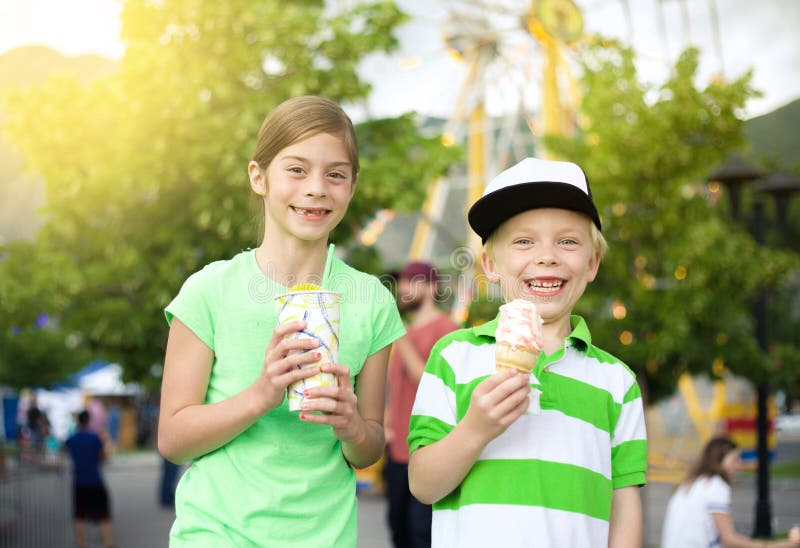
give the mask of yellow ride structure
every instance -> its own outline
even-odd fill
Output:
[[[531,91],[531,83],[538,79],[532,74],[525,74],[524,89],[520,90],[520,110],[514,118],[525,117],[534,136],[549,135],[569,135],[574,131],[578,101],[578,94],[564,54],[583,37],[583,22],[580,10],[572,0],[532,0],[522,12],[515,13],[508,5],[489,1],[461,2],[454,5],[444,31],[444,41],[451,56],[467,65],[467,74],[460,90],[454,111],[447,124],[444,138],[446,143],[455,143],[458,135],[465,135],[467,155],[467,187],[465,213],[484,191],[489,166],[495,171],[505,168],[506,151],[501,151],[504,157],[496,162],[487,156],[493,134],[486,116],[486,90],[491,85],[507,85],[488,81],[490,71],[505,62],[512,69],[518,70],[529,67],[540,70],[538,117],[522,111],[523,97]],[[427,260],[432,234],[431,220],[439,220],[441,216],[446,188],[442,181],[437,181],[430,190],[414,234],[408,260]],[[461,289],[452,311],[454,319],[461,322],[466,321],[471,300],[471,291]],[[474,259],[479,256],[481,249],[480,240],[469,231],[467,245]],[[463,286],[474,287],[474,278],[482,275],[473,259],[473,267],[462,282]],[[513,46],[506,43],[511,36],[523,34],[526,40]],[[510,19],[514,21],[514,29],[505,29],[498,25]],[[536,152],[546,157],[547,151]],[[513,124],[511,131],[516,131],[517,125]]]
[[[449,20],[444,29],[444,41],[450,55],[467,66],[466,76],[459,93],[453,113],[447,124],[444,139],[446,144],[465,140],[467,155],[467,186],[465,212],[482,194],[489,171],[496,172],[510,165],[509,158],[490,158],[487,154],[494,134],[487,119],[486,90],[493,83],[487,81],[487,74],[508,54],[506,42],[511,34],[524,34],[527,42],[520,64],[534,68],[527,75],[527,82],[538,88],[538,104],[532,116],[521,107],[516,117],[525,117],[534,138],[546,135],[571,135],[576,129],[580,97],[569,68],[568,53],[584,39],[583,17],[580,9],[573,0],[531,0],[522,12],[513,12],[518,5],[487,0],[454,2]],[[755,429],[746,425],[755,420],[754,394],[749,384],[721,372],[720,379],[713,381],[684,375],[680,378],[676,394],[668,401],[648,409],[648,429],[651,441],[651,476],[654,481],[678,481],[703,444],[713,435],[725,433],[747,451],[755,445]],[[447,186],[443,181],[437,181],[430,190],[415,230],[408,260],[429,260],[434,223],[441,219]],[[472,267],[463,272],[451,316],[458,322],[466,322],[474,288],[486,288],[478,262],[482,246],[475,235],[468,231],[467,245],[473,256]],[[515,19],[514,29],[502,29],[495,23]],[[546,157],[551,155],[540,145],[535,153]],[[769,439],[770,448],[775,446],[774,432]],[[771,417],[776,413],[771,403]]]

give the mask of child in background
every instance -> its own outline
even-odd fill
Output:
[[[541,318],[544,347],[533,370],[541,391],[540,414],[526,414],[533,378],[510,367],[495,373],[495,334],[498,318],[477,327],[459,330],[442,338],[434,347],[419,386],[411,418],[409,478],[412,493],[422,502],[433,503],[432,545],[436,547],[534,546],[538,547],[597,546],[625,547],[642,545],[642,510],[638,487],[644,484],[647,456],[643,407],[636,377],[624,363],[594,345],[585,321],[571,311],[596,274],[606,245],[585,173],[573,163],[528,158],[496,176],[469,211],[469,224],[484,242],[483,267],[489,280],[499,284],[506,302],[521,298],[534,303]]]
[[[181,478],[176,492],[176,519],[170,535],[170,546],[196,546],[356,547],[357,507],[354,467],[363,468],[377,461],[384,448],[383,418],[387,367],[391,343],[405,333],[392,294],[375,278],[334,259],[325,289],[342,293],[339,364],[323,364],[321,370],[336,374],[339,386],[311,388],[300,414],[288,411],[285,388],[293,382],[319,372],[320,367],[298,368],[319,361],[316,340],[289,337],[305,327],[301,320],[278,325],[274,297],[301,283],[321,285],[329,235],[342,219],[356,189],[359,168],[357,143],[351,120],[337,104],[318,97],[298,97],[283,102],[264,120],[248,170],[251,187],[263,205],[264,237],[258,248],[240,253],[229,260],[212,263],[190,277],[165,312],[170,325],[164,370],[158,441],[160,453],[176,463],[194,461]]]
[[[707,442],[699,459],[686,478],[679,486],[668,503],[662,534],[662,548],[720,547],[739,548],[789,548],[800,546],[800,528],[792,527],[787,540],[770,541],[751,539],[736,532],[730,514],[732,481],[740,466],[740,451],[733,441],[725,437],[716,437]]]
[[[86,521],[99,523],[104,544],[108,548],[114,546],[109,497],[99,465],[107,459],[104,444],[99,435],[90,429],[90,414],[86,409],[78,414],[77,432],[70,436],[65,443],[73,464],[73,498],[74,526],[78,548],[88,547],[87,540]]]

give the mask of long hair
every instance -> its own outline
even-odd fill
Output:
[[[722,469],[722,462],[726,455],[739,448],[729,437],[720,436],[711,439],[706,445],[699,459],[692,468],[683,483],[688,485],[701,477],[712,477],[717,474],[730,485],[733,480],[726,471]]]

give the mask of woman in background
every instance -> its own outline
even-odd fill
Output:
[[[736,532],[730,515],[731,487],[733,479],[740,466],[740,450],[734,442],[726,437],[717,437],[710,440],[705,447],[699,460],[692,469],[685,480],[680,484],[668,503],[662,535],[662,548],[719,547],[736,548],[791,547],[800,546],[800,528],[794,526],[789,532],[787,540],[772,541],[751,539]]]

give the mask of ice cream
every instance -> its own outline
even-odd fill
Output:
[[[498,326],[496,330],[496,368],[515,368],[528,374],[533,370],[543,346],[543,338],[541,329],[542,321],[533,302],[522,299],[516,299],[501,306]]]

